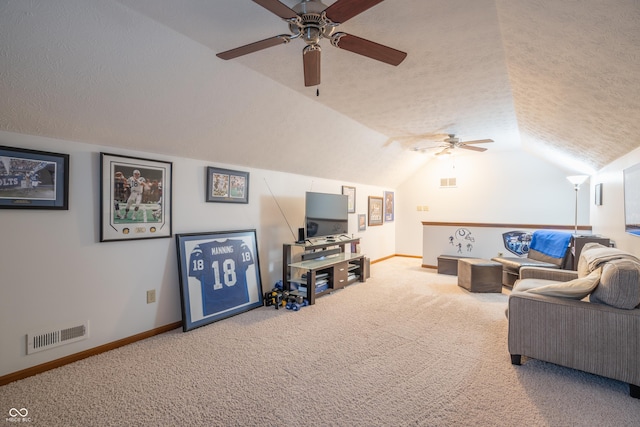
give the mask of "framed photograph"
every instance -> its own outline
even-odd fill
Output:
[[[167,238],[172,236],[172,224],[171,220],[172,210],[172,163],[154,160],[101,153],[101,177],[100,242],[154,238]]]
[[[35,209],[68,210],[69,168],[69,155],[40,151],[0,146],[0,208],[11,209]]]
[[[384,221],[389,222],[394,220],[394,192],[384,191]]]
[[[176,234],[180,288],[181,292],[183,332],[250,310],[263,305],[262,289],[255,229],[235,231],[183,234]]]
[[[244,203],[245,204],[249,202],[249,172],[236,171],[232,170],[213,167],[207,167],[206,202]]]
[[[366,223],[366,214],[358,214],[358,231],[365,231],[366,229],[367,224]]]
[[[600,206],[603,204],[603,198],[602,200],[603,194],[603,185],[604,184],[600,183],[595,185],[595,205]]]
[[[373,196],[368,196],[368,214],[369,216],[368,225],[371,226],[383,225],[383,197]]]
[[[355,213],[356,209],[356,189],[355,187],[347,186],[342,186],[342,194],[348,196],[348,208],[347,212],[350,213]]]

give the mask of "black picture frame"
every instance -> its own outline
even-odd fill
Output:
[[[249,172],[213,167],[207,167],[206,202],[238,203],[245,204],[249,203]]]
[[[594,202],[596,206],[601,206],[603,203],[603,183],[599,183],[595,185],[595,187]]]
[[[0,146],[0,209],[29,209],[68,210],[69,200],[69,155],[65,154],[4,146]]]
[[[263,305],[263,298],[256,233],[256,229],[244,230],[181,234],[176,234],[183,328],[184,332],[245,312]]]
[[[347,212],[350,213],[355,213],[356,211],[356,188],[352,186],[342,186],[342,194],[348,196]]]
[[[159,238],[171,238],[172,232],[172,162],[156,160],[105,153],[100,153],[100,241],[102,242]]]

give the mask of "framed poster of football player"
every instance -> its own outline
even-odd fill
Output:
[[[69,166],[69,155],[24,149],[0,146],[0,208],[11,209],[39,209],[68,210]]]
[[[248,203],[249,199],[249,172],[238,171],[213,167],[207,167],[206,202]]]
[[[157,238],[168,238],[172,236],[172,163],[163,161],[101,153],[100,228],[100,242]]]
[[[181,234],[176,235],[179,275],[181,294],[183,328],[184,332],[252,309],[263,305],[263,298],[255,230],[241,230],[220,232]]]

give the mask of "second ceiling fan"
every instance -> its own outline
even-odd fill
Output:
[[[291,8],[287,6],[278,0],[252,0],[289,23],[290,34],[279,35],[226,51],[216,54],[219,58],[227,60],[285,43],[300,37],[307,44],[303,49],[303,65],[305,86],[315,86],[320,84],[320,66],[321,48],[319,43],[322,38],[328,38],[333,46],[346,50],[395,66],[399,65],[407,55],[406,53],[359,37],[342,32],[337,32],[336,28],[341,24],[381,2],[384,0],[338,0],[328,7],[319,0],[303,0]]]
[[[441,147],[443,149],[434,155],[446,155],[451,154],[451,150],[458,148],[481,152],[488,150],[483,147],[477,147],[473,145],[477,144],[490,143],[495,142],[491,139],[487,139],[467,141],[462,141],[453,134],[448,134],[448,137],[443,140],[444,144],[439,145],[435,147],[414,148],[413,151],[418,151],[423,152],[429,149]]]

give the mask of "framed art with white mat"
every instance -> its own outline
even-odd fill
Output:
[[[167,238],[172,236],[172,163],[163,161],[101,153],[101,166],[100,176],[101,180],[100,235],[100,242],[157,238]]]

